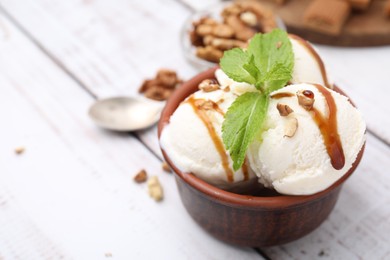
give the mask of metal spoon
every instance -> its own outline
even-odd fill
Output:
[[[99,126],[106,129],[117,131],[132,131],[139,130],[150,127],[159,120],[160,114],[165,102],[151,101],[139,98],[131,97],[114,97],[112,98],[102,99],[95,102],[90,108],[88,113],[91,119]]]

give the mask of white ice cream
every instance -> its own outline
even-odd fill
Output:
[[[227,188],[232,186],[236,183],[244,181],[245,177],[242,168],[233,174],[233,180],[229,181],[227,172],[223,165],[221,156],[208,129],[205,124],[197,114],[192,106],[189,102],[183,102],[177,109],[171,117],[168,125],[164,129],[160,138],[160,142],[161,146],[178,169],[183,172],[188,173],[193,173],[198,177],[212,184],[222,188]],[[217,104],[220,109],[225,112],[237,96],[230,92],[225,92],[223,89],[211,92],[199,91],[190,96],[187,100],[192,99],[211,101]],[[223,115],[214,110],[207,110],[206,114],[212,125],[219,140],[223,147],[221,132],[222,123],[224,119]],[[232,161],[227,151],[223,151],[228,158],[229,168],[232,172]],[[253,179],[255,176],[248,166],[247,169],[248,179]]]
[[[258,177],[260,182],[266,186],[275,188],[278,192],[284,194],[301,195],[312,194],[326,189],[339,179],[350,169],[358,154],[365,140],[365,131],[366,127],[361,115],[351,104],[347,98],[329,89],[335,101],[337,109],[337,126],[345,158],[345,166],[337,171],[332,165],[324,143],[324,139],[317,124],[312,118],[311,113],[298,104],[298,100],[295,95],[298,90],[311,90],[315,97],[314,107],[324,115],[328,116],[328,107],[324,97],[312,84],[297,84],[285,87],[273,93],[286,92],[294,94],[294,97],[286,97],[279,99],[270,99],[269,110],[266,125],[267,131],[263,132],[261,141],[256,141],[250,146],[248,154],[250,165]],[[284,129],[288,121],[288,117],[296,117],[298,121],[298,129],[293,137],[285,137]],[[287,117],[281,117],[276,107],[278,103],[285,104],[295,111]]]
[[[312,46],[304,40],[298,37],[289,35],[292,46],[295,58],[294,63],[294,69],[292,75],[291,83],[315,83],[332,88],[331,84],[329,84],[329,80],[323,63],[319,56]]]

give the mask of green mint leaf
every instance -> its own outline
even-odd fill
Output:
[[[263,92],[267,93],[267,94],[284,86],[291,78],[294,65],[294,56],[291,43],[286,32],[279,29],[275,29],[271,33],[255,35],[250,42],[248,48],[246,55],[253,56],[255,65],[259,71],[259,77],[256,78],[256,85],[259,85]]]
[[[241,167],[244,161],[248,147],[262,127],[265,120],[268,108],[269,97],[258,92],[247,92],[237,98],[229,108],[225,115],[225,119],[222,126],[222,135],[223,141],[226,147],[230,152],[231,157],[233,161],[233,168],[236,172]]]
[[[220,61],[220,65],[223,71],[232,79],[238,82],[246,82],[250,84],[255,84],[256,80],[244,67],[244,66],[248,61],[250,57],[248,57],[246,52],[239,48],[235,48],[224,53],[224,55]]]
[[[246,51],[238,48],[233,49],[225,52],[221,60],[220,65],[222,69],[229,77],[238,82],[246,82],[255,85],[257,89],[267,94],[284,86],[291,78],[294,65],[294,56],[291,43],[286,32],[280,29],[276,29],[271,32],[266,34],[257,34],[252,38]]]
[[[243,68],[256,80],[259,76],[259,71],[256,66],[255,64],[253,55],[252,54],[249,58],[247,63],[243,65]]]
[[[223,141],[232,158],[234,170],[238,170],[243,164],[248,147],[255,137],[264,131],[263,126],[267,113],[270,93],[285,86],[287,82],[291,79],[294,65],[294,55],[291,43],[286,32],[279,29],[275,29],[271,33],[263,34],[256,34],[250,42],[247,50],[244,50],[236,48],[225,52],[221,60],[220,65],[223,71],[232,79],[238,82],[245,82],[254,85],[261,92],[254,92],[246,93],[238,97],[229,108],[225,116],[222,128],[222,135]]]

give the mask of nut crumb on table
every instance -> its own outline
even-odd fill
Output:
[[[17,147],[16,147],[14,151],[15,151],[16,154],[21,154],[25,152],[25,147],[21,146]]]
[[[134,177],[134,181],[138,183],[142,183],[146,181],[147,179],[147,172],[143,169],[137,173]]]
[[[171,173],[171,169],[167,162],[163,161],[162,164],[162,169],[166,172],[167,172]]]
[[[162,200],[163,198],[163,190],[161,185],[159,181],[157,176],[152,176],[148,181],[147,186],[148,184],[148,192],[151,198],[152,197],[157,202]]]
[[[168,99],[173,92],[183,81],[180,79],[175,71],[167,69],[160,69],[156,74],[155,78],[145,80],[139,89],[139,92],[144,94],[145,97],[155,100],[160,101]]]

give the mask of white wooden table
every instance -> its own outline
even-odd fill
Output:
[[[185,211],[178,196],[173,176],[162,171],[155,128],[133,134],[117,134],[99,129],[87,118],[87,109],[96,98],[121,94],[135,95],[138,87],[144,78],[153,76],[158,68],[165,67],[177,70],[182,77],[187,79],[198,72],[184,58],[180,49],[179,35],[183,22],[195,10],[216,1],[178,0],[29,0],[0,0],[0,259],[263,259],[311,259],[320,258],[343,259],[390,259],[390,81],[390,47],[366,48],[340,48],[317,46],[337,84],[349,94],[363,113],[368,124],[366,152],[359,168],[344,186],[339,202],[330,217],[316,231],[301,239],[283,246],[262,249],[240,248],[215,240],[198,227]],[[164,202],[158,203],[149,198],[145,185],[134,184],[132,176],[144,167],[150,175],[158,175],[164,188]],[[18,155],[13,151],[18,145],[27,148],[23,154]]]

